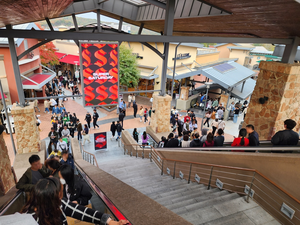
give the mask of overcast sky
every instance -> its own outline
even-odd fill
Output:
[[[90,19],[97,19],[96,13],[92,12],[88,12],[90,13],[77,14],[76,16]],[[108,22],[118,22],[117,20],[104,16],[100,15],[102,16],[100,17],[101,21]]]

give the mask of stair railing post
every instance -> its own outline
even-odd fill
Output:
[[[150,150],[150,162],[152,162],[152,147]]]
[[[176,166],[176,162],[174,162],[174,168],[173,175],[173,179],[175,179],[175,174]]]
[[[161,175],[163,175],[163,172],[164,160],[162,160],[162,164]]]
[[[190,182],[191,174],[192,166],[192,162],[190,165],[189,176],[188,181],[188,185]]]
[[[211,169],[209,181],[208,185],[208,189],[206,190],[209,190],[211,185],[212,174],[213,170],[213,166],[212,165]]]
[[[138,155],[137,152],[137,144],[136,146],[136,159]]]
[[[144,159],[144,153],[145,155],[144,150],[144,149],[143,147],[143,152],[142,159]]]
[[[253,184],[255,177],[255,172],[254,172],[250,186],[249,191],[246,198],[246,202],[249,203],[249,199],[251,192]]]

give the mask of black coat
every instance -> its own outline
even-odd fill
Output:
[[[138,108],[137,104],[134,103],[133,105],[134,113],[136,114]]]
[[[93,120],[97,120],[99,117],[99,115],[96,111],[93,115]]]
[[[86,114],[85,120],[88,122],[92,121],[91,120],[91,115],[90,114]]]
[[[125,116],[125,114],[123,112],[119,114],[119,121],[123,121]]]
[[[79,177],[75,175],[74,180],[74,193],[70,195],[70,201],[76,201],[81,205],[88,205],[88,201],[90,200],[92,196],[91,191],[88,185]],[[64,186],[64,197],[67,198],[66,189]]]
[[[299,134],[292,130],[281,130],[283,131],[279,131],[272,137],[271,142],[274,145],[297,145],[299,140]]]
[[[122,126],[120,125],[122,124],[117,124],[116,127],[117,132],[122,132],[122,130],[124,130]]]
[[[172,138],[170,139],[169,139],[167,143],[165,143],[164,147],[170,148],[171,147],[175,148],[179,147],[179,140],[176,138]]]
[[[111,124],[110,131],[114,133],[116,130],[116,125],[115,124]]]
[[[194,139],[194,140],[190,142],[190,147],[202,147],[203,145],[201,141],[199,140],[201,139]]]

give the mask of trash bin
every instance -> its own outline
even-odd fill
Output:
[[[224,121],[227,121],[229,116],[229,111],[227,110],[225,110],[223,117],[224,117]]]

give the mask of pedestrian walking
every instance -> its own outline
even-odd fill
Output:
[[[132,94],[129,94],[128,97],[128,108],[130,108],[132,101]]]
[[[77,133],[78,140],[82,139],[82,132],[81,134],[82,130],[82,125],[80,121],[78,120],[80,119],[77,119],[77,123],[76,126],[78,134]]]
[[[116,141],[119,141],[117,140],[121,138],[122,129],[123,130],[124,130],[121,124],[120,125],[120,121],[117,121],[116,130],[117,130],[118,138],[117,136]]]
[[[112,123],[110,129],[110,130],[112,134],[111,140],[115,137],[116,127],[115,121],[112,121]]]
[[[138,109],[137,105],[135,101],[133,101],[134,117],[136,118],[137,110]]]
[[[123,102],[123,108],[122,109],[124,114],[124,118],[126,115],[126,104],[124,100]]]
[[[119,120],[123,128],[123,122],[125,115],[123,110],[122,109],[119,115]]]
[[[140,121],[141,123],[142,121],[142,119],[144,115],[143,105],[142,107],[141,105],[139,113]]]
[[[98,117],[99,119],[99,115],[96,110],[97,109],[94,109],[93,118],[93,125],[95,130],[97,126],[98,130],[99,129],[99,125],[97,123]]]
[[[92,118],[89,112],[87,112],[85,119],[86,123],[87,121],[88,128],[90,128],[90,123],[92,119]]]
[[[148,120],[148,110],[149,109],[145,108],[144,113],[144,122],[145,124]]]
[[[84,127],[82,135],[83,135],[83,141],[82,145],[84,145],[87,140],[90,144],[91,142],[89,136],[89,129],[87,125],[85,123]]]

